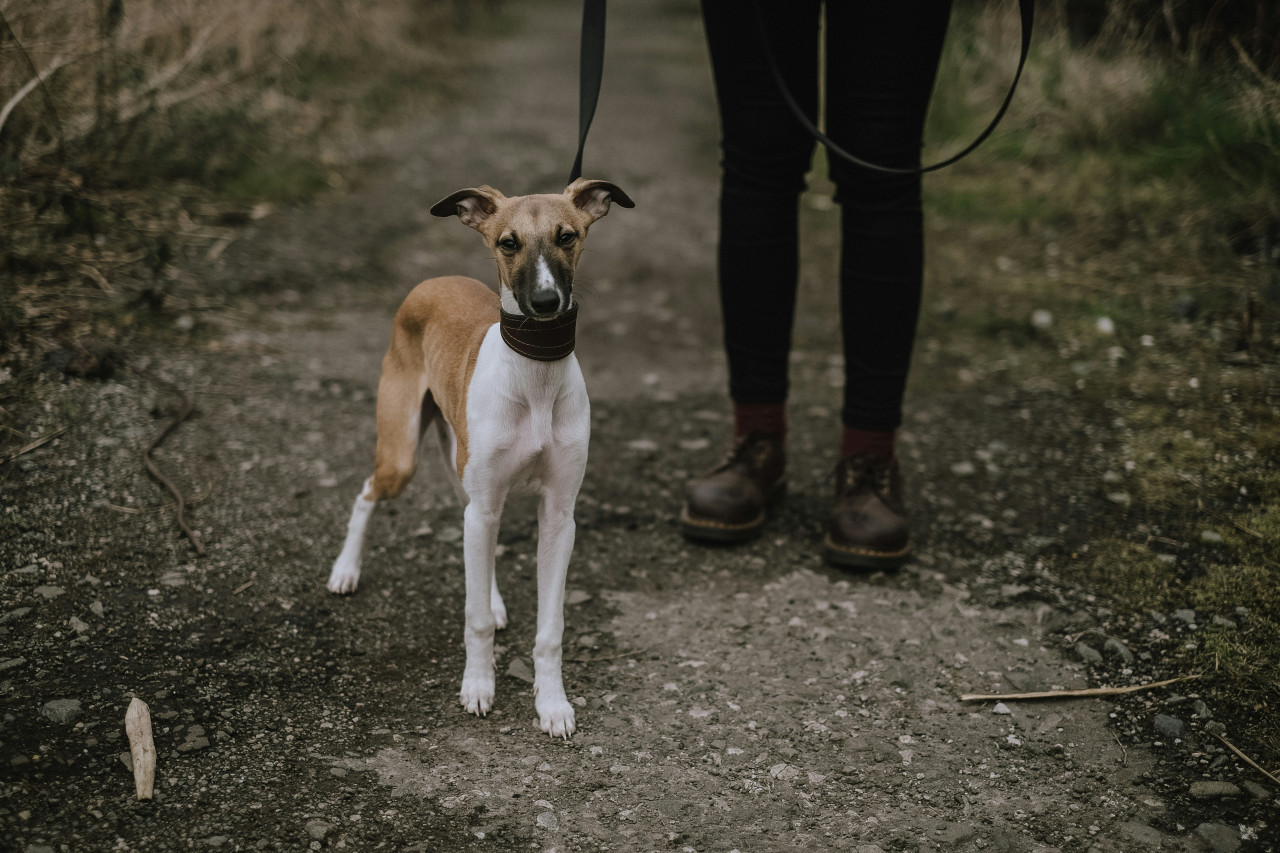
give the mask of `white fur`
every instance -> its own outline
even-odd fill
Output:
[[[457,435],[441,416],[437,433],[464,515],[464,558],[466,578],[465,639],[466,661],[459,698],[469,712],[484,716],[492,707],[495,689],[493,640],[495,630],[506,627],[507,613],[497,586],[494,566],[499,519],[508,494],[530,493],[539,495],[538,612],[534,651],[535,703],[542,731],[567,739],[575,730],[574,711],[565,694],[561,676],[564,594],[575,531],[573,512],[585,469],[590,431],[590,409],[582,374],[574,354],[555,362],[533,361],[515,353],[502,341],[498,324],[492,325],[483,339],[468,392],[466,414],[470,457],[461,481],[456,474]],[[353,509],[344,547],[331,572],[327,588],[334,593],[353,593],[358,583],[365,530],[375,502],[367,497],[371,483],[367,482]]]
[[[538,612],[534,651],[536,706],[543,731],[566,738],[574,732],[574,712],[566,697],[561,678],[564,590],[575,531],[573,511],[585,468],[590,428],[588,400],[579,364],[573,355],[554,363],[529,360],[506,347],[496,325],[490,329],[481,345],[468,396],[467,423],[470,458],[461,484],[469,499],[464,515],[464,558],[467,582],[465,643],[467,658],[461,693],[462,703],[473,713],[486,714],[492,704],[494,689],[493,637],[497,619],[492,605],[494,562],[499,519],[508,494],[531,493],[539,495]]]

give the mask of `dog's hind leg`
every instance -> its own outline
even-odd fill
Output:
[[[395,369],[392,350],[384,360],[382,377],[379,384],[377,410],[378,436],[374,475],[366,481],[354,504],[343,549],[332,567],[327,586],[332,593],[347,594],[356,590],[360,576],[363,544],[369,519],[376,502],[398,496],[416,471],[417,451],[422,433],[439,410],[425,388],[425,378],[420,372]]]

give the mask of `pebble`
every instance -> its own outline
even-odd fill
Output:
[[[995,705],[992,709],[992,713],[1006,715],[1013,713],[1005,703],[1001,702]]]
[[[1221,534],[1212,530],[1203,530],[1200,535],[1200,541],[1207,543],[1219,543],[1223,541],[1223,538]]]
[[[75,721],[80,715],[82,710],[80,701],[75,699],[61,699],[48,702],[42,707],[42,715],[56,724],[69,724]]]
[[[975,465],[969,461],[962,461],[952,465],[950,469],[952,473],[958,476],[968,476],[973,475],[976,471]]]
[[[530,684],[532,684],[534,680],[533,674],[528,663],[521,658],[514,658],[509,664],[507,670],[507,675]]]
[[[1103,660],[1102,654],[1091,646],[1082,641],[1075,644],[1075,651],[1080,659],[1089,664],[1100,664]]]
[[[1267,799],[1271,797],[1271,790],[1262,785],[1252,781],[1245,781],[1241,783],[1243,788],[1255,799]]]
[[[1239,797],[1242,793],[1241,789],[1233,783],[1222,781],[1199,781],[1191,784],[1188,793],[1194,799],[1203,800]]]
[[[79,634],[89,631],[89,625],[82,620],[75,616],[69,618],[69,624],[73,631]]]
[[[35,588],[34,593],[46,599],[52,599],[62,595],[66,592],[62,587],[43,585]]]
[[[1179,719],[1168,715],[1158,714],[1155,718],[1154,725],[1157,731],[1166,738],[1172,739],[1181,737],[1185,727],[1183,722]]]
[[[1053,316],[1050,311],[1042,309],[1038,309],[1032,312],[1031,319],[1031,324],[1034,328],[1044,330],[1052,326],[1053,322]]]
[[[1217,823],[1201,823],[1194,832],[1209,843],[1213,853],[1234,853],[1241,847],[1241,840],[1238,832],[1225,824]]]
[[[1114,638],[1110,638],[1104,643],[1103,652],[1118,658],[1125,663],[1129,663],[1133,661],[1134,655],[1127,645],[1121,640]]]
[[[1196,625],[1196,612],[1192,609],[1180,609],[1173,612],[1173,617],[1185,623],[1190,626]]]
[[[310,837],[318,841],[322,841],[326,836],[330,832],[334,829],[334,825],[322,820],[314,819],[307,822],[305,826],[306,831]]]
[[[32,607],[20,607],[7,612],[0,616],[0,624],[3,624],[20,619],[32,610]]]
[[[1208,719],[1213,715],[1207,704],[1200,700],[1195,700],[1192,706],[1194,716],[1199,719]]]
[[[543,811],[536,817],[536,823],[538,827],[551,831],[556,831],[559,827],[558,817],[551,811]]]
[[[105,611],[104,606],[100,600],[95,600],[90,606],[90,611],[96,616],[103,617]]]

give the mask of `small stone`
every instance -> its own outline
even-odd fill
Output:
[[[1219,615],[1214,615],[1211,621],[1214,626],[1230,629],[1235,629],[1239,626],[1235,621]]]
[[[73,616],[69,618],[69,624],[73,631],[79,634],[84,633],[89,631],[89,625],[77,617]]]
[[[1114,638],[1108,638],[1104,644],[1103,651],[1110,656],[1117,657],[1126,664],[1133,661],[1134,655],[1127,645],[1121,640]]]
[[[571,605],[575,605],[584,603],[591,600],[592,596],[584,591],[576,589],[567,592],[566,604]]]
[[[103,617],[105,612],[103,603],[99,600],[95,600],[89,607],[90,611],[97,617]]]
[[[310,837],[318,841],[322,841],[326,836],[330,832],[334,829],[334,825],[328,822],[318,819],[314,819],[307,822],[305,826],[306,831]]]
[[[554,812],[548,811],[543,811],[536,817],[536,825],[540,828],[550,831],[556,831],[559,827],[558,819]]]
[[[1213,715],[1207,704],[1200,700],[1195,700],[1192,706],[1194,716],[1199,719],[1203,720],[1208,719]]]
[[[1201,823],[1194,832],[1209,843],[1213,853],[1234,853],[1241,847],[1241,839],[1239,833],[1229,826],[1219,823]]]
[[[1160,714],[1155,717],[1154,725],[1157,731],[1166,738],[1173,739],[1181,737],[1185,727],[1183,722],[1178,718],[1167,715]]]
[[[1269,799],[1272,795],[1270,790],[1264,786],[1250,780],[1241,782],[1243,789],[1252,797],[1261,800]]]
[[[1140,822],[1133,821],[1121,825],[1122,832],[1137,843],[1159,849],[1164,840],[1163,833],[1156,829]]]
[[[208,738],[203,736],[193,737],[189,737],[185,742],[177,747],[178,752],[187,752],[205,748],[209,746],[210,742]]]
[[[776,778],[782,781],[789,781],[796,778],[800,775],[800,770],[791,765],[784,763],[780,763],[771,767],[769,772],[771,777]]]
[[[950,469],[952,473],[958,476],[972,476],[976,471],[976,466],[970,461],[966,460],[953,464]]]
[[[1239,797],[1242,793],[1241,789],[1233,783],[1222,781],[1197,781],[1190,785],[1188,792],[1193,799],[1204,800]]]
[[[0,616],[0,624],[3,624],[20,619],[33,609],[30,607],[18,607]]]
[[[1091,646],[1082,641],[1075,644],[1075,651],[1082,661],[1088,664],[1100,664],[1103,660],[1102,654]]]
[[[1214,734],[1224,734],[1227,730],[1226,726],[1221,722],[1210,720],[1204,724],[1204,729],[1207,733]]]
[[[1196,612],[1192,609],[1178,609],[1172,614],[1174,618],[1179,620],[1190,626],[1196,625]]]
[[[462,539],[463,535],[462,530],[455,526],[450,526],[441,529],[436,538],[442,542],[449,543],[456,542]]]
[[[992,713],[1004,715],[1008,715],[1012,713],[1009,707],[1004,702],[998,702],[992,709]]]
[[[507,675],[530,684],[534,682],[534,677],[529,665],[524,659],[518,657],[512,659],[507,668]]]
[[[1044,330],[1050,328],[1053,323],[1053,316],[1050,311],[1043,309],[1038,309],[1032,312],[1030,323],[1033,327],[1040,330]]]
[[[1095,325],[1098,332],[1107,335],[1115,334],[1115,325],[1112,319],[1104,316],[1098,318]]]
[[[641,438],[627,442],[627,447],[633,451],[646,452],[652,452],[659,450],[659,445],[653,440],[645,438]]]
[[[56,586],[43,585],[35,588],[34,593],[46,599],[52,599],[62,595],[66,592],[63,588]]]
[[[1219,543],[1223,541],[1222,535],[1216,531],[1210,530],[1203,530],[1200,535],[1200,541],[1207,543]]]
[[[219,848],[226,844],[229,839],[228,836],[222,835],[216,835],[214,836],[210,836],[204,839],[203,842],[206,846],[213,848]]]
[[[75,699],[62,699],[49,701],[42,708],[42,715],[54,723],[62,725],[74,722],[80,715],[82,710],[80,701]]]

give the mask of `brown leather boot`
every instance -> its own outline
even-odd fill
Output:
[[[741,542],[758,535],[764,523],[767,508],[785,493],[785,456],[784,437],[779,434],[752,433],[736,443],[727,460],[717,468],[690,483],[681,517],[681,531],[688,538],[721,542]]]
[[[832,513],[829,532],[824,542],[824,556],[829,562],[840,566],[876,569],[894,568],[902,564],[910,554],[911,546],[901,495],[901,481],[896,458],[884,455],[858,454],[842,460],[836,468],[836,500]]]

